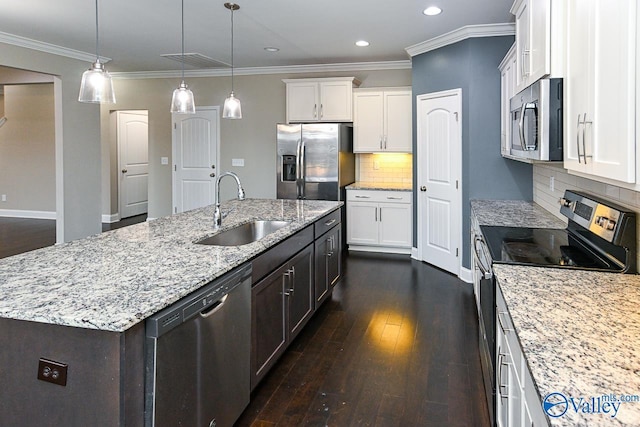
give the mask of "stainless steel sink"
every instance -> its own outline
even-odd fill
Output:
[[[197,244],[223,246],[236,246],[248,244],[257,241],[266,236],[291,223],[287,221],[265,220],[257,220],[255,221],[243,224],[237,226],[196,242]]]

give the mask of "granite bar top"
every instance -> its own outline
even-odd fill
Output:
[[[383,182],[356,182],[345,187],[348,190],[370,190],[403,191],[413,191],[412,183]]]
[[[235,247],[209,246],[194,244],[196,240],[213,235],[213,206],[198,209],[95,235],[87,238],[18,255],[0,260],[0,317],[68,326],[119,332],[124,331],[216,278],[250,260],[260,253],[342,205],[342,202],[295,200],[272,200],[248,199],[244,201],[231,201],[222,204],[223,224],[222,230],[256,219],[287,220],[290,224],[254,243]]]
[[[640,276],[563,269],[494,264],[494,272],[505,299],[527,362],[542,401],[548,393],[559,392],[568,397],[590,399],[612,394],[638,396],[640,391]],[[640,426],[640,401],[620,403],[617,415],[576,412],[571,408],[560,418],[549,418],[553,426]]]
[[[540,206],[533,202],[513,200],[472,200],[471,203],[472,214],[476,216],[480,225],[523,227],[550,228],[562,229],[566,228],[566,223],[553,215]]]

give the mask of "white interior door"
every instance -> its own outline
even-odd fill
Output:
[[[457,275],[460,273],[461,226],[462,222],[461,184],[461,93],[460,89],[417,96],[417,135],[418,169],[418,252],[420,259]]]
[[[148,201],[148,171],[149,167],[148,144],[148,111],[117,111],[117,136],[119,176],[119,207],[120,219],[141,214],[147,213]]]
[[[219,153],[219,107],[198,107],[195,114],[173,114],[173,157],[174,161],[173,184],[173,196],[174,214],[205,206],[215,204],[215,186]]]

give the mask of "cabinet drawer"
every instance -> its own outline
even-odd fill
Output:
[[[323,234],[328,231],[335,226],[341,223],[341,212],[342,208],[334,211],[319,220],[315,222],[314,226],[315,234],[315,238],[317,239]]]
[[[347,201],[377,202],[400,203],[412,203],[412,191],[392,191],[370,190],[347,190]]]
[[[252,284],[256,284],[259,280],[279,266],[309,244],[313,242],[314,238],[313,231],[313,226],[309,225],[302,230],[291,236],[259,256],[252,261]]]

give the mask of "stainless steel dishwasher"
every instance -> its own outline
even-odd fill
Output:
[[[251,264],[247,264],[206,285],[197,291],[146,320],[146,349],[145,426],[225,427],[232,426],[250,401],[250,368]]]

